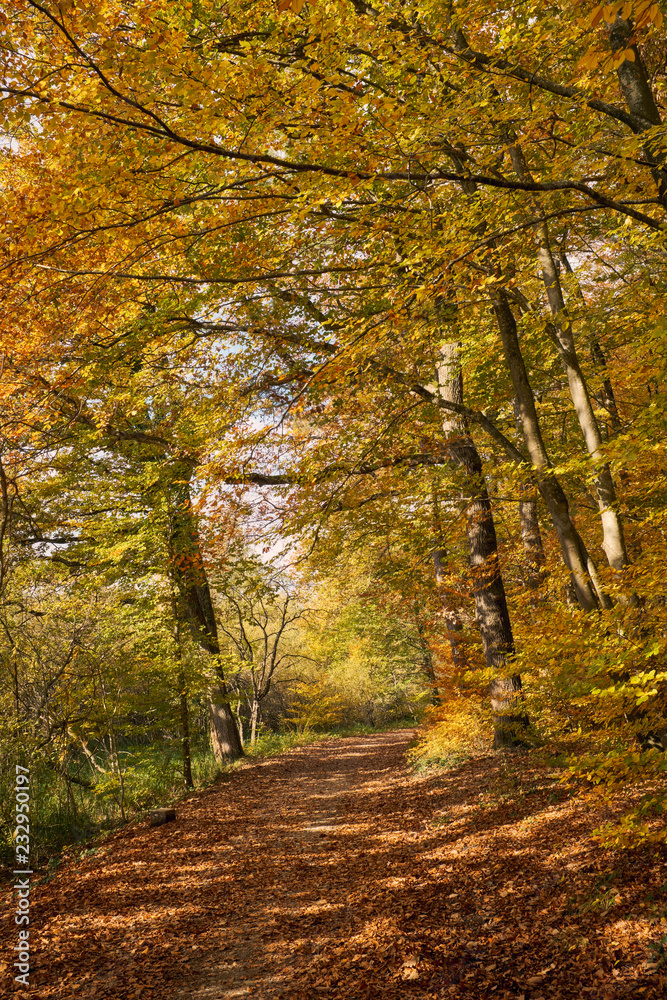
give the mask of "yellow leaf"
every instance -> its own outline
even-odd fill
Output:
[[[599,23],[602,18],[603,14],[603,9],[601,5],[593,9],[590,16],[589,21],[591,27],[595,27]]]

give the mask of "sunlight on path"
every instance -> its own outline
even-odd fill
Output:
[[[353,893],[365,890],[365,863],[352,872],[348,862],[363,859],[373,828],[373,810],[364,813],[364,798],[379,791],[390,797],[392,780],[405,779],[404,753],[414,733],[404,730],[374,736],[324,742],[242,769],[249,790],[255,788],[255,800],[240,807],[251,806],[245,820],[248,837],[236,849],[249,851],[242,885],[235,885],[235,898],[242,901],[240,909],[216,928],[209,941],[212,953],[182,988],[173,990],[174,1000],[231,1000],[238,997],[268,998],[281,995],[294,969],[311,961],[326,946],[346,940],[348,903]]]
[[[77,856],[40,887],[34,903],[40,921],[35,951],[36,984],[25,1000],[303,1000],[567,1000],[665,1000],[667,976],[651,962],[651,944],[665,933],[655,887],[667,882],[667,864],[656,855],[610,856],[591,843],[590,832],[601,820],[588,803],[572,799],[545,766],[526,755],[489,752],[447,770],[416,774],[406,767],[405,754],[413,733],[406,730],[317,743],[271,759],[249,763],[178,805],[176,822],[152,829],[145,820],[118,830],[87,856]],[[612,876],[621,890],[607,891]]]

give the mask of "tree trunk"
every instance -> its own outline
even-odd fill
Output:
[[[635,117],[637,121],[634,131],[639,134],[661,124],[661,117],[650,85],[649,78],[637,45],[631,42],[633,34],[633,25],[618,14],[609,30],[610,45],[613,53],[630,48],[634,55],[634,62],[626,59],[618,66],[617,74],[621,90],[629,110]],[[649,140],[643,146],[645,157],[652,168],[652,172],[661,201],[667,208],[667,172],[661,164],[660,139],[655,139],[655,145]]]
[[[589,340],[591,355],[594,364],[603,381],[602,404],[608,414],[611,427],[611,433],[617,433],[621,428],[621,424],[614,391],[608,372],[606,358],[597,338],[593,335]],[[565,252],[561,250],[559,256],[562,264],[568,274],[573,276],[576,282],[577,296],[582,305],[586,305],[585,298],[574,271]],[[605,424],[606,437],[611,436]]]
[[[601,451],[603,440],[594,412],[587,386],[577,355],[571,324],[567,318],[559,278],[551,252],[546,241],[538,252],[548,299],[554,319],[555,341],[567,376],[570,393],[588,452],[596,463],[597,469],[594,479],[603,532],[603,545],[610,567],[620,573],[629,562],[625,542],[622,524],[617,508],[617,500],[615,487],[609,466],[602,458]]]
[[[552,468],[542,437],[533,395],[518,339],[515,320],[504,292],[499,289],[491,298],[515,395],[517,415],[521,425],[526,446],[534,470],[537,484],[548,510],[560,543],[565,563],[570,572],[578,603],[585,610],[589,611],[600,607],[600,598],[591,574],[592,562],[570,516],[568,500]]]
[[[443,419],[447,450],[452,464],[465,472],[465,490],[470,492],[466,507],[466,524],[476,613],[486,664],[495,674],[489,686],[495,729],[494,745],[498,747],[515,746],[520,743],[528,722],[522,703],[520,675],[506,673],[515,653],[512,630],[499,563],[497,540],[490,501],[483,475],[481,460],[464,418],[449,412]],[[436,371],[440,395],[447,401],[463,404],[463,383],[459,357],[459,344],[447,343],[441,349]]]
[[[260,710],[260,704],[257,698],[253,698],[251,709],[251,746],[255,746],[257,735],[257,731],[259,722]]]
[[[211,744],[215,759],[219,764],[231,759],[238,759],[244,755],[236,723],[228,701],[228,693],[226,687],[219,685],[209,691],[209,717]]]
[[[209,708],[212,747],[217,762],[243,757],[243,749],[231,707],[224,675],[219,658],[220,650],[216,620],[191,503],[189,484],[192,468],[188,467],[172,485],[170,549],[172,556],[172,574],[178,590],[178,619],[187,623],[196,642],[213,657],[216,680]]]
[[[527,588],[533,592],[537,591],[543,582],[545,565],[546,561],[538,517],[537,502],[534,483],[530,481],[524,481],[519,484],[520,497],[519,504],[519,517],[524,559],[524,577]],[[517,432],[523,436],[523,432],[519,402],[515,396],[514,405],[514,413]]]
[[[557,267],[551,250],[547,224],[540,209],[537,205],[538,218],[533,227],[543,282],[553,320],[553,340],[561,358],[568,382],[570,394],[588,452],[596,464],[595,485],[603,532],[603,545],[610,567],[619,574],[629,563],[621,519],[617,509],[616,491],[610,469],[601,454],[603,441],[577,354],[572,327],[568,317]],[[510,146],[510,155],[515,172],[521,180],[533,180],[519,146]],[[608,598],[602,601],[603,606],[611,606]]]
[[[241,698],[240,693],[236,701],[235,717],[240,740],[242,746],[244,747],[244,739],[243,720],[241,714]]]

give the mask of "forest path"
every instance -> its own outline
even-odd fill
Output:
[[[393,797],[393,785],[400,785],[406,778],[405,752],[414,732],[405,730],[358,738],[331,740],[301,748],[282,756],[251,765],[252,772],[245,771],[251,795],[244,799],[244,832],[230,835],[229,844],[248,855],[251,863],[246,867],[238,925],[233,919],[218,925],[217,962],[201,966],[201,978],[174,992],[172,997],[199,1000],[226,1000],[238,997],[270,997],[284,995],[283,988],[299,967],[308,963],[335,939],[347,947],[355,896],[364,889],[371,870],[378,878],[378,867],[388,873],[392,863],[379,857],[387,852],[374,822]]]
[[[404,759],[413,732],[404,730],[316,743],[273,758],[249,762],[177,806],[177,821],[151,829],[145,820],[118,831],[95,849],[66,859],[53,878],[36,884],[31,897],[31,989],[20,991],[24,997],[103,1000],[277,1000],[406,1000],[446,1000],[451,997],[539,1000],[608,1000],[629,996],[649,1000],[667,995],[667,975],[650,963],[649,945],[667,930],[667,908],[660,924],[661,887],[667,889],[667,861],[653,853],[601,852],[588,837],[601,817],[587,805],[567,797],[548,765],[527,754],[487,753],[444,771],[414,774]],[[11,902],[1,929],[4,956],[16,939]],[[3,997],[14,989],[6,964]]]

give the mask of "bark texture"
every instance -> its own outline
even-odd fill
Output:
[[[633,39],[633,25],[618,15],[608,31],[612,52],[616,53],[622,50],[630,49],[634,55],[634,61],[624,60],[618,68],[617,72],[620,88],[629,110],[635,118],[636,124],[634,131],[639,134],[661,124],[661,116],[651,88],[648,75],[639,50]],[[652,172],[661,201],[667,208],[667,172],[660,164],[660,151],[649,140],[644,145],[644,153],[652,169]]]
[[[592,561],[570,515],[568,500],[554,472],[543,441],[532,390],[519,344],[516,323],[506,296],[501,289],[494,293],[492,301],[505,356],[515,395],[515,417],[521,426],[528,453],[534,470],[535,480],[549,512],[551,520],[559,540],[564,561],[569,570],[578,603],[585,610],[590,611],[599,607],[600,598],[591,574]]]
[[[466,508],[466,525],[476,613],[486,664],[495,674],[489,688],[495,723],[494,745],[499,746],[513,746],[520,742],[528,721],[523,707],[520,675],[508,673],[515,650],[505,591],[499,564],[497,539],[490,500],[483,474],[481,459],[464,419],[451,412],[443,420],[447,450],[452,464],[463,472],[467,497]],[[438,387],[442,398],[459,404],[463,403],[463,383],[457,343],[448,343],[441,348],[437,368]]]
[[[540,528],[538,515],[536,491],[535,484],[528,479],[519,484],[520,495],[519,506],[519,517],[523,551],[524,555],[524,575],[527,588],[533,592],[538,590],[542,583],[544,578],[546,560]],[[515,396],[514,405],[515,424],[518,433],[523,436],[523,431],[519,401]]]
[[[170,518],[170,549],[172,557],[172,574],[178,591],[177,606],[177,619],[187,624],[195,641],[213,657],[216,684],[210,693],[209,715],[212,745],[216,761],[243,757],[243,750],[237,726],[229,703],[228,692],[223,671],[219,661],[220,648],[216,620],[190,496],[189,483],[192,470],[181,470],[172,491]]]

